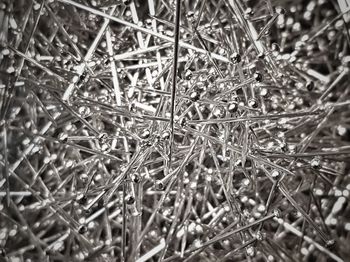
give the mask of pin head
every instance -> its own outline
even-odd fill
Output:
[[[256,251],[254,247],[252,246],[250,246],[246,248],[246,254],[250,257],[254,257],[256,253]]]
[[[236,52],[235,52],[231,54],[230,58],[232,62],[232,63],[236,64],[240,62],[241,62],[241,56]]]
[[[217,106],[219,107],[216,107],[213,113],[213,115],[217,118],[223,118],[225,115],[225,109],[221,106]]]
[[[64,143],[68,142],[68,134],[66,133],[60,133],[58,137],[59,141],[63,142]]]
[[[235,102],[231,102],[228,106],[228,108],[227,108],[230,113],[236,113],[238,109],[238,104]]]
[[[131,176],[131,180],[135,183],[140,183],[142,179],[141,178],[140,174],[138,173],[133,173]]]
[[[155,188],[158,190],[163,190],[164,188],[164,184],[161,180],[157,180],[155,183]]]
[[[76,199],[79,204],[83,205],[87,203],[87,197],[83,194],[79,194]]]
[[[192,74],[193,75],[191,70],[187,69],[184,74],[184,79],[186,80],[190,80],[192,78]]]
[[[102,143],[106,143],[107,142],[108,134],[103,132],[99,134],[97,138],[98,138],[98,140]]]
[[[78,232],[79,234],[83,234],[87,232],[87,226],[83,225],[80,225],[78,228]]]
[[[333,239],[331,239],[326,242],[326,247],[329,248],[333,247],[335,245],[336,241]]]
[[[254,72],[254,79],[258,82],[262,82],[263,78],[262,74],[260,72],[256,72],[255,74]]]
[[[275,9],[276,13],[280,15],[284,15],[286,12],[286,10],[284,8],[280,7],[276,7]]]
[[[248,104],[251,108],[255,108],[254,109],[258,107],[258,103],[256,99],[254,98],[252,98],[248,100]]]
[[[200,93],[196,91],[194,91],[190,93],[190,99],[194,102],[198,101],[200,98]]]
[[[310,82],[309,80],[306,84],[306,87],[308,91],[312,91],[313,90],[315,86],[314,82],[310,80]]]
[[[148,139],[150,136],[151,135],[150,130],[147,129],[143,131],[140,136],[142,139]]]
[[[164,130],[161,135],[161,138],[164,140],[166,140],[170,138],[171,134],[172,133],[168,130]]]
[[[135,198],[131,195],[126,195],[125,197],[125,201],[127,205],[131,205],[135,203]]]
[[[187,126],[188,124],[188,120],[184,117],[182,117],[178,122],[179,125],[183,128]]]
[[[263,59],[265,58],[265,54],[263,52],[258,54],[258,58],[262,60]]]
[[[321,159],[320,157],[316,157],[312,159],[310,163],[310,165],[313,169],[317,169],[321,168]]]
[[[129,5],[130,5],[132,0],[122,0],[124,5],[128,6]]]
[[[266,237],[267,236],[260,231],[259,230],[256,234],[256,239],[260,241],[263,241]]]
[[[280,209],[275,209],[274,208],[273,213],[276,218],[282,218],[282,213]]]

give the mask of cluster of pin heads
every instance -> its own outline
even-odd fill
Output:
[[[348,202],[350,189],[350,90],[348,86],[350,57],[349,0],[330,1],[316,0],[307,1],[193,0],[153,1],[99,0],[86,1],[68,0],[4,0],[0,4],[0,167],[0,260],[9,261],[266,261],[346,261],[350,255],[348,245],[350,227]]]

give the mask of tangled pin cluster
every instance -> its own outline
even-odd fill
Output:
[[[2,139],[0,145],[0,261],[136,261],[346,261],[349,257],[350,208],[348,204],[350,189],[350,91],[349,85],[350,41],[348,0],[275,1],[227,0],[144,0],[5,0],[0,5],[0,130]]]

